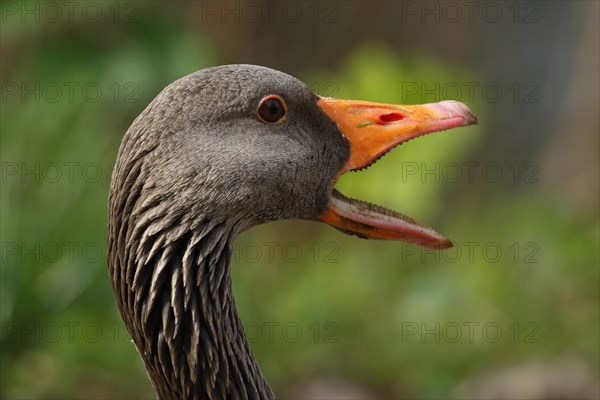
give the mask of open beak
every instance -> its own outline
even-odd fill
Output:
[[[387,152],[400,144],[416,137],[435,132],[462,126],[477,124],[477,120],[470,108],[460,102],[450,101],[420,105],[394,105],[352,100],[340,100],[332,98],[320,98],[317,103],[327,115],[337,123],[339,129],[350,142],[350,158],[339,171],[338,177],[348,171],[361,169],[370,165]],[[417,244],[425,247],[441,249],[451,247],[453,243],[433,230],[395,211],[358,200],[347,198],[334,188],[328,208],[321,220],[347,233],[370,239],[398,240]]]

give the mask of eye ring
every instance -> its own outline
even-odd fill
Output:
[[[263,97],[260,101],[256,111],[256,114],[259,120],[267,124],[273,124],[281,122],[284,118],[288,111],[287,105],[284,100],[280,96],[276,95],[270,95]]]

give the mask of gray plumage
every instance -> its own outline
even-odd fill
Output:
[[[333,123],[316,104],[317,97],[302,83],[289,75],[263,67],[244,65],[231,65],[200,70],[173,83],[160,93],[133,123],[123,138],[113,173],[109,198],[109,230],[108,251],[109,271],[118,306],[160,399],[266,399],[274,397],[251,352],[237,313],[231,287],[230,256],[233,241],[240,232],[253,226],[280,219],[318,219],[326,209],[335,176],[349,156],[349,144]],[[256,110],[260,100],[270,94],[280,95],[286,102],[289,110],[282,123],[268,125],[256,118]]]

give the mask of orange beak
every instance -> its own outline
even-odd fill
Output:
[[[434,132],[478,123],[475,114],[465,105],[455,101],[446,101],[422,105],[398,105],[382,104],[363,101],[341,100],[330,98],[320,98],[317,103],[327,115],[337,123],[339,129],[350,142],[350,158],[339,171],[338,177],[348,171],[361,169],[370,165],[389,150],[413,138]],[[330,199],[329,207],[320,220],[325,222],[345,232],[372,239],[400,240],[431,248],[447,248],[452,246],[451,242],[433,230],[397,212],[357,200],[346,198],[335,189]]]

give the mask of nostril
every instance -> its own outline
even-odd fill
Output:
[[[398,113],[393,112],[393,113],[384,114],[379,117],[380,121],[383,123],[389,123],[401,120],[406,117]]]

